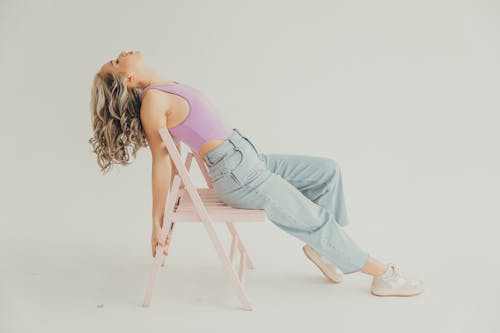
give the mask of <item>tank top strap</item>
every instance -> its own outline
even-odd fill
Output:
[[[171,92],[170,90],[170,86],[171,87],[179,88],[182,84],[181,83],[177,81],[172,81],[176,83],[174,84],[157,84],[148,86],[143,89],[141,94],[141,98],[146,91],[153,88],[155,89],[159,89],[164,91]]]

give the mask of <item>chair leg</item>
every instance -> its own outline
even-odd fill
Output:
[[[143,305],[145,307],[149,307],[151,303],[151,300],[154,287],[156,283],[159,271],[161,261],[164,256],[160,246],[157,246],[156,251],[156,255],[153,264],[147,289]]]
[[[246,261],[247,257],[246,253],[241,253],[240,251],[240,255],[239,274],[239,278],[243,286],[245,281],[244,279],[244,275],[246,266]]]
[[[240,250],[240,254],[239,275],[239,280],[240,278],[242,284],[244,284],[244,277],[245,269],[249,267],[247,267],[247,261],[248,257],[245,251]],[[234,265],[235,254],[236,246],[240,243],[240,239],[238,235],[239,234],[235,234],[232,239],[230,250],[230,257],[229,255],[232,264]]]
[[[227,222],[225,223],[229,230],[232,236],[231,253],[231,259],[232,261],[234,255],[233,252],[233,242],[236,242],[235,237],[237,237],[237,245],[239,249],[241,255],[245,254],[246,256],[246,263],[248,268],[251,269],[255,269],[255,266],[248,253],[233,223],[231,222]]]
[[[238,274],[235,269],[230,258],[219,240],[215,231],[212,226],[212,220],[203,222],[208,232],[210,238],[216,249],[218,255],[223,264],[224,268],[229,276],[230,280],[234,287],[238,297],[242,303],[245,310],[253,310],[251,303],[245,291],[245,289],[240,279]]]
[[[167,197],[163,219],[163,223],[161,231],[162,238],[165,239],[168,234],[173,231],[174,223],[171,218],[171,213],[174,209],[174,199],[172,198],[177,198],[178,196],[180,181],[180,177],[175,174],[172,187],[171,192]],[[154,259],[150,275],[150,277],[145,296],[143,306],[148,308],[150,305],[154,287],[158,276],[160,265],[165,256],[163,254],[163,250],[169,247],[166,246],[164,247],[157,243],[156,250],[156,255]]]
[[[220,258],[223,263],[225,269],[228,274],[233,285],[240,300],[243,304],[244,309],[249,310],[253,310],[251,303],[244,289],[244,268],[245,270],[247,256],[245,252],[240,253],[240,263],[239,272],[237,273],[232,263],[232,261],[224,250],[221,245],[212,239],[213,240]],[[156,250],[156,254],[152,269],[143,307],[150,307],[153,290],[156,283],[161,261],[167,256],[164,256],[160,246],[158,245]]]
[[[170,229],[168,233],[169,240],[169,244],[167,244],[165,248],[167,251],[168,253],[168,249],[172,241],[172,237],[174,229],[175,223],[176,222],[172,222],[171,225]],[[166,257],[168,256],[164,256],[162,260],[162,262],[161,266],[164,267],[165,267]]]
[[[229,276],[239,298],[242,303],[245,310],[253,310],[252,306],[248,297],[245,291],[244,285],[242,279],[243,275],[242,268],[244,271],[244,267],[240,267],[240,271],[241,272],[237,273],[229,258],[226,253],[222,253],[221,260],[223,261],[224,267],[229,275]],[[245,255],[241,256],[245,258]]]

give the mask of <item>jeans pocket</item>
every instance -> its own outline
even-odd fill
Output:
[[[242,155],[242,161],[236,167],[231,169],[228,176],[232,177],[235,182],[241,186],[248,184],[250,182],[260,174],[266,169],[265,162],[263,162],[260,155],[256,154],[250,146],[245,145],[238,148]]]
[[[224,168],[228,174],[236,170],[241,167],[244,163],[246,159],[246,153],[243,149],[242,147],[233,147],[234,151],[224,162]]]
[[[224,169],[224,172],[217,176],[212,182],[215,191],[221,199],[226,197],[241,187],[241,184],[238,178],[237,179],[233,173]]]
[[[233,179],[233,181],[239,185],[243,183],[245,176],[247,172],[247,162],[249,151],[248,147],[242,146],[235,146],[234,148],[236,157],[232,160],[230,164],[227,166],[228,176]]]

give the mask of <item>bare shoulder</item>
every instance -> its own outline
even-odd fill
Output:
[[[161,91],[154,89],[150,89],[144,93],[141,103],[140,110],[140,116],[141,122],[146,123],[150,122],[152,118],[158,120],[159,117],[165,117],[165,127],[166,125],[166,119],[169,114],[173,104],[171,98],[166,94]]]
[[[163,127],[167,127],[167,116],[172,104],[170,99],[166,95],[160,91],[154,91],[154,89],[150,89],[144,93],[140,109],[140,119],[149,145],[154,158],[155,157],[165,156],[165,149],[162,149],[162,143],[159,134],[159,129]]]
[[[161,108],[163,110],[168,109],[172,104],[171,97],[163,92],[156,89],[150,89],[145,91],[142,97],[141,106],[141,111],[150,112],[149,110]]]

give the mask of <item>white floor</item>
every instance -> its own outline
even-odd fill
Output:
[[[171,329],[181,332],[193,332],[201,330],[228,332],[236,331],[253,332],[257,330],[297,332],[314,329],[359,332],[367,330],[374,332],[416,332],[429,331],[452,332],[498,332],[500,327],[496,318],[499,309],[498,266],[498,254],[485,253],[486,247],[477,242],[474,248],[465,249],[463,239],[452,240],[438,248],[432,236],[417,249],[399,247],[393,258],[398,260],[404,271],[424,279],[426,286],[424,293],[415,297],[375,297],[368,292],[371,277],[361,274],[348,275],[342,284],[331,284],[303,254],[299,242],[287,236],[270,224],[240,226],[241,235],[249,248],[257,268],[246,272],[246,286],[254,308],[253,312],[243,310],[230,285],[201,225],[178,224],[167,263],[161,272],[150,309],[141,307],[151,262],[147,256],[137,256],[137,249],[144,243],[131,234],[127,245],[124,240],[113,242],[111,247],[103,243],[89,244],[79,240],[79,248],[68,251],[52,248],[48,242],[40,247],[25,244],[16,251],[17,255],[7,259],[7,268],[2,275],[2,332],[63,332],[69,329],[74,332],[106,332],[111,331],[132,332]],[[198,250],[189,247],[189,241],[197,243]],[[380,249],[389,253],[388,247],[381,244]],[[217,230],[225,235],[220,225]]]

